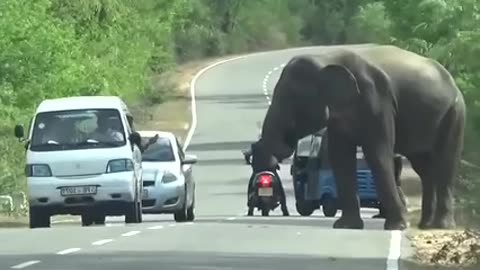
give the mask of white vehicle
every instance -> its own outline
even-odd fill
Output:
[[[195,193],[195,182],[192,173],[192,165],[198,161],[195,155],[186,155],[174,134],[169,132],[153,131],[139,131],[145,148],[142,154],[143,180],[143,213],[173,213],[176,222],[194,221]]]
[[[82,215],[82,225],[105,224],[105,216],[125,216],[125,223],[140,223],[142,219],[141,204],[142,180],[141,153],[140,148],[141,136],[133,130],[133,119],[125,104],[120,98],[112,96],[87,96],[85,97],[73,97],[45,100],[39,105],[31,121],[27,136],[24,140],[24,126],[16,125],[15,136],[26,143],[26,170],[29,206],[30,228],[50,227],[50,216],[61,214]]]

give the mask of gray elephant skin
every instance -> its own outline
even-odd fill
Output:
[[[384,225],[384,230],[403,230],[408,227],[406,206],[402,203],[395,184],[393,159],[395,153],[405,156],[421,179],[422,187],[422,210],[419,229],[451,229],[455,227],[453,200],[453,188],[463,148],[466,111],[464,98],[449,72],[436,61],[393,46],[370,44],[363,45],[324,46],[315,54],[295,56],[285,66],[275,87],[270,106],[264,119],[261,136],[267,150],[281,161],[291,155],[298,140],[325,127],[329,129],[328,155],[337,184],[338,198],[343,215],[334,222],[333,228],[360,229],[364,227],[356,192],[355,166],[356,162],[356,146],[361,146],[376,182],[379,199],[387,212]]]

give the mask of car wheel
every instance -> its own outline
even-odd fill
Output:
[[[51,215],[46,212],[36,208],[30,207],[29,210],[29,222],[30,228],[46,228],[50,227],[50,216]]]
[[[194,221],[195,217],[194,208],[195,210],[195,195],[193,195],[192,205],[187,209],[187,213],[186,218],[187,221]]]
[[[323,200],[322,201],[322,210],[325,216],[328,217],[333,217],[336,215],[337,211],[336,203],[334,198],[330,196],[325,196]]]
[[[185,194],[183,206],[178,210],[174,212],[174,220],[177,222],[183,222],[187,221],[187,192],[185,188]]]

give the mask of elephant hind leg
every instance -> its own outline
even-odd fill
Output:
[[[453,189],[454,183],[458,170],[464,143],[465,112],[463,104],[458,103],[447,112],[437,133],[437,138],[432,154],[432,164],[430,174],[434,182],[436,197],[436,207],[433,220],[432,228],[441,229],[452,229],[456,227],[454,216],[454,207]]]
[[[431,166],[431,157],[430,153],[420,153],[416,154],[412,154],[407,157],[411,164],[413,169],[418,175],[420,178],[422,186],[421,218],[418,227],[421,229],[426,229],[431,227],[435,210],[436,199],[434,185],[432,177],[429,176],[428,173]]]

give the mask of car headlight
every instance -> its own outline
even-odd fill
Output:
[[[27,177],[51,177],[52,175],[49,165],[45,164],[27,164],[25,169],[25,173]]]
[[[117,159],[113,160],[110,160],[107,165],[106,173],[113,173],[124,172],[133,171],[133,164],[132,160],[128,159]]]
[[[162,183],[168,183],[176,181],[177,179],[176,175],[173,174],[173,173],[166,171],[163,176],[162,179]]]

